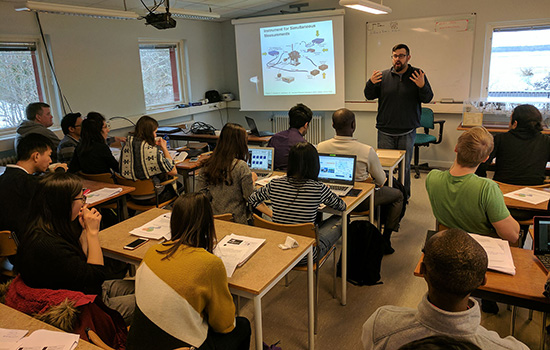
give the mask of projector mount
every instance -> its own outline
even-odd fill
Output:
[[[143,5],[149,13],[143,17],[146,21],[146,25],[151,25],[158,29],[168,29],[176,27],[176,21],[171,17],[171,13],[169,11],[169,0],[163,0],[156,4],[151,8],[148,8],[146,4],[141,0],[140,0]],[[165,13],[155,13],[154,11],[158,9],[163,3],[165,3],[166,11]]]

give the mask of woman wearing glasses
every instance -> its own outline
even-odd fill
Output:
[[[17,265],[22,280],[28,287],[45,289],[78,291],[87,294],[95,294],[102,297],[102,301],[109,307],[120,312],[128,324],[131,320],[135,304],[133,281],[113,280],[106,281],[108,272],[104,266],[103,256],[98,236],[101,216],[95,208],[89,209],[85,202],[81,181],[76,175],[65,173],[51,173],[40,179],[36,192],[31,202],[32,213],[29,219],[29,226],[18,248]]]

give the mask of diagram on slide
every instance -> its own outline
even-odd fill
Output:
[[[335,64],[332,21],[314,22],[264,28],[260,28],[263,82],[264,96],[335,94]]]

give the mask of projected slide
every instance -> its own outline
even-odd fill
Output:
[[[260,34],[263,80],[264,96],[290,95],[313,95],[336,94],[335,81],[335,65],[332,20],[272,27],[260,28]]]

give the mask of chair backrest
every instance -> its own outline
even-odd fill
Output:
[[[135,180],[127,179],[118,174],[115,174],[116,182],[121,185],[126,186],[134,187],[136,189],[129,194],[137,196],[144,195],[148,195],[155,194],[154,182],[150,179],[142,180]]]
[[[230,221],[232,222],[234,221],[233,214],[231,213],[226,213],[222,214],[214,215],[214,219],[226,221]]]
[[[293,224],[280,224],[271,222],[264,219],[253,213],[254,221],[254,226],[269,229],[308,237],[313,238],[317,238],[317,227],[313,223]]]
[[[17,250],[17,244],[12,232],[8,231],[0,231],[0,257],[6,257],[11,256],[16,254]]]
[[[78,176],[79,176],[87,180],[89,180],[101,182],[110,183],[114,184],[115,182],[112,174],[111,173],[91,174],[87,174],[79,171]]]
[[[429,108],[422,108],[421,119],[421,126],[425,128],[434,129],[434,116],[433,111]]]

